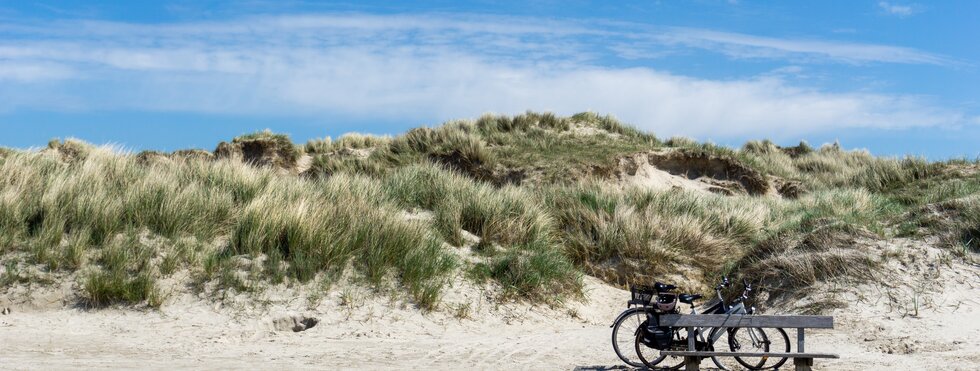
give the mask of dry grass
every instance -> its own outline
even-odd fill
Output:
[[[768,141],[754,141],[746,144],[738,153],[746,162],[758,168],[765,173],[788,179],[803,181],[812,190],[851,188],[862,188],[876,192],[886,191],[905,184],[937,175],[941,172],[941,164],[929,163],[922,159],[910,157],[899,159],[873,156],[866,151],[859,150],[853,151],[842,150],[838,144],[825,145],[815,150],[804,142],[795,147],[781,148]]]
[[[420,164],[437,163],[448,169],[464,174],[478,180],[498,184],[512,182],[508,174],[533,171],[540,174],[541,180],[551,183],[569,181],[569,174],[585,174],[597,166],[607,166],[617,156],[627,153],[658,148],[661,144],[653,135],[641,132],[608,116],[600,116],[594,113],[584,113],[569,117],[558,117],[553,114],[529,112],[518,116],[485,115],[474,121],[451,121],[434,128],[423,127],[414,129],[394,138],[354,135],[344,143],[346,136],[335,142],[323,140],[309,142],[304,148],[315,157],[310,175],[328,176],[340,172],[354,172],[376,176],[382,175],[395,168]],[[374,149],[367,158],[350,157],[337,152],[341,147]],[[601,135],[574,135],[575,130],[585,128]]]
[[[376,136],[368,134],[352,133],[347,133],[334,140],[328,137],[308,141],[303,149],[306,153],[315,154],[322,154],[329,153],[343,149],[357,149],[376,148],[384,146],[388,144],[392,141],[391,137],[385,136]]]
[[[763,200],[750,198],[738,199],[721,196],[679,191],[655,191],[636,189],[624,191],[606,190],[598,183],[550,188],[547,196],[550,210],[558,216],[560,234],[570,256],[589,273],[614,283],[646,282],[666,276],[679,277],[684,276],[693,287],[700,287],[700,283],[707,275],[712,274],[729,259],[736,258],[754,241],[767,225],[772,211]]]
[[[512,117],[487,115],[474,121],[453,121],[435,128],[417,128],[395,138],[353,134],[294,145],[284,136],[264,132],[241,137],[224,146],[242,147],[257,140],[272,146],[279,155],[247,164],[234,156],[168,155],[159,161],[73,140],[52,141],[44,151],[0,151],[0,261],[5,285],[41,279],[24,275],[28,265],[47,275],[77,271],[83,299],[90,305],[141,304],[158,307],[164,300],[155,281],[183,269],[191,272],[196,286],[236,291],[258,290],[262,283],[331,281],[350,268],[375,287],[398,285],[420,308],[435,308],[451,274],[460,269],[477,281],[491,280],[506,288],[507,295],[534,300],[581,294],[581,273],[593,274],[615,284],[671,279],[690,289],[703,289],[723,273],[761,280],[770,292],[792,292],[833,277],[865,278],[881,260],[856,246],[855,237],[871,240],[896,234],[941,234],[961,257],[978,252],[980,213],[976,195],[980,188],[975,161],[930,163],[923,160],[879,158],[862,151],[843,151],[837,145],[780,147],[768,141],[752,142],[737,150],[675,137],[665,142],[608,118],[588,112],[570,117],[529,113]],[[620,156],[664,147],[688,148],[739,163],[762,174],[799,182],[803,190],[797,199],[611,187],[593,175]],[[460,262],[450,250],[464,246],[463,230],[476,235],[479,263]],[[285,176],[277,169],[295,161],[301,150],[315,157],[307,176]],[[538,174],[534,181],[517,186],[508,178],[516,172]],[[406,220],[406,210],[423,210],[432,213],[432,219]]]
[[[402,221],[394,204],[388,201],[379,181],[355,176],[340,176],[321,181],[279,176],[273,169],[255,168],[233,160],[138,163],[133,156],[119,153],[111,148],[98,148],[71,142],[80,149],[66,154],[62,150],[12,154],[2,160],[0,180],[0,228],[4,252],[27,251],[33,264],[41,264],[47,270],[85,270],[87,264],[105,271],[89,275],[84,284],[90,304],[102,305],[120,302],[153,301],[152,282],[161,274],[147,264],[152,257],[166,255],[137,241],[120,246],[113,242],[121,235],[136,235],[143,232],[175,241],[187,238],[205,242],[231,236],[229,245],[209,258],[211,267],[227,267],[222,262],[239,255],[264,256],[270,261],[287,263],[283,273],[277,264],[269,264],[265,277],[286,277],[303,283],[319,272],[336,272],[353,263],[375,284],[389,278],[386,272],[394,272],[420,306],[430,307],[437,302],[444,278],[455,266],[454,258],[442,250],[439,239],[426,229]],[[198,264],[196,256],[210,253],[193,248],[203,246],[195,244],[190,248],[174,249],[164,260],[167,265]],[[87,263],[85,257],[93,254],[99,258]]]
[[[581,286],[577,272],[562,252],[556,238],[553,220],[537,197],[527,190],[514,187],[497,188],[431,165],[402,168],[387,179],[386,186],[393,198],[405,208],[420,208],[435,212],[434,226],[446,241],[455,246],[463,245],[461,231],[465,230],[481,237],[480,250],[488,256],[491,276],[521,296],[541,297],[547,295],[578,293]]]
[[[14,253],[25,252],[29,262],[49,271],[85,271],[82,288],[89,304],[143,303],[160,305],[153,282],[179,268],[196,271],[195,277],[244,292],[255,285],[240,278],[238,257],[265,262],[246,278],[272,281],[307,282],[319,274],[335,276],[351,265],[371,284],[384,285],[393,280],[400,282],[420,307],[434,308],[449,275],[459,264],[442,243],[460,244],[458,235],[463,228],[500,247],[499,256],[490,256],[494,278],[520,296],[531,297],[548,293],[578,293],[578,274],[555,243],[550,218],[534,205],[534,199],[526,191],[515,188],[501,190],[434,166],[405,167],[381,179],[352,174],[340,174],[325,178],[284,177],[273,168],[257,168],[235,160],[137,161],[135,156],[78,142],[71,142],[70,152],[61,145],[48,151],[10,153],[0,164],[0,231],[4,259],[14,259]],[[433,208],[440,222],[423,226],[404,220],[400,212],[409,207]],[[116,241],[123,237],[143,234],[167,239],[157,247],[129,237],[124,245]],[[229,242],[213,252],[206,247],[226,238]]]

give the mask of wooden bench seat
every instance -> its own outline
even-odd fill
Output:
[[[688,338],[688,350],[682,351],[662,351],[661,354],[675,356],[684,357],[687,371],[699,371],[701,359],[708,357],[732,357],[736,356],[747,357],[793,358],[793,363],[797,371],[810,371],[813,364],[813,360],[817,358],[830,359],[839,359],[840,355],[829,353],[805,353],[805,329],[833,329],[833,317],[827,316],[781,315],[751,315],[725,314],[689,315],[672,314],[659,316],[660,325],[674,327],[686,328],[688,333],[692,333],[696,327],[707,328],[774,328],[797,329],[797,352],[749,352],[695,351],[695,340],[692,336]]]
[[[841,358],[838,354],[828,353],[807,353],[785,352],[759,352],[755,353],[749,352],[730,352],[708,351],[661,351],[660,353],[665,355],[682,357],[691,356],[701,357],[724,356],[757,357],[767,356],[775,358],[814,358],[837,359]]]
[[[659,316],[661,326],[682,327],[696,326],[703,327],[749,327],[772,328],[806,328],[829,329],[833,328],[833,316],[787,315],[736,315],[714,314],[688,315],[672,314]]]

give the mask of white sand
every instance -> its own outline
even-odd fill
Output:
[[[106,309],[89,311],[62,307],[60,303],[35,308],[16,297],[0,297],[0,306],[10,307],[12,313],[0,316],[0,369],[189,368],[218,369],[249,368],[268,369],[327,368],[363,369],[392,368],[429,369],[607,369],[621,366],[609,344],[610,322],[624,306],[629,294],[588,277],[589,303],[569,303],[555,308],[533,307],[517,303],[494,304],[486,298],[492,294],[460,282],[447,293],[445,308],[427,315],[384,295],[374,299],[369,290],[335,289],[321,302],[310,309],[302,293],[289,290],[269,290],[275,302],[260,308],[219,306],[188,294],[172,297],[160,311]],[[909,279],[886,286],[864,286],[827,291],[843,299],[864,301],[834,312],[837,329],[813,332],[807,337],[808,350],[841,353],[841,360],[816,360],[816,369],[980,369],[980,302],[980,268],[953,260],[948,267],[922,260],[903,267]],[[915,307],[897,308],[920,277],[927,275],[931,263],[935,269],[933,278],[922,278],[920,286],[929,286],[921,295],[918,317],[906,312]],[[321,319],[316,326],[301,332],[292,332],[293,317],[305,315]],[[454,318],[462,303],[469,303],[469,319]],[[911,254],[935,254],[937,250],[918,250],[913,246],[898,246]],[[352,305],[342,305],[341,296],[354,297]]]
[[[277,304],[261,310],[214,308],[193,297],[185,297],[156,311],[13,308],[11,314],[0,317],[0,369],[121,368],[197,368],[220,369],[258,367],[263,369],[282,368],[347,368],[368,369],[401,367],[450,369],[465,365],[472,368],[571,368],[581,365],[614,365],[617,360],[609,345],[609,324],[625,302],[627,293],[601,284],[596,279],[587,279],[591,303],[610,303],[602,306],[571,303],[562,308],[531,307],[520,304],[492,305],[476,292],[470,292],[471,319],[456,319],[452,309],[426,314],[384,298],[370,299],[367,289],[359,293],[363,301],[352,308],[339,304],[342,291],[335,291],[314,310],[304,308],[305,299],[297,299],[295,303]],[[320,318],[320,323],[306,331],[293,332],[284,325],[277,329],[276,320],[299,314]]]
[[[852,304],[833,311],[836,330],[823,332],[814,338],[813,346],[809,350],[841,353],[841,359],[822,363],[832,369],[863,370],[867,369],[966,370],[980,370],[980,267],[954,259],[943,258],[948,252],[911,240],[898,239],[886,242],[879,242],[877,248],[900,256],[887,268],[895,275],[881,284],[867,284],[852,288],[835,288],[826,285],[827,295]]]

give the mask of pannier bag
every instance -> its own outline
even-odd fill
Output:
[[[648,314],[648,320],[646,321],[644,326],[640,326],[641,336],[641,342],[648,347],[659,350],[664,350],[670,347],[674,334],[674,327],[659,326],[658,315],[654,314]]]

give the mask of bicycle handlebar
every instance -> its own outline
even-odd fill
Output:
[[[733,303],[741,302],[749,298],[749,294],[752,290],[752,284],[744,278],[742,279],[743,287],[743,292],[738,298],[733,301]],[[728,278],[723,276],[722,281],[719,285],[715,287],[715,291],[716,291],[720,299],[722,299],[721,290],[732,285]]]
[[[728,278],[723,276],[722,281],[715,289],[716,291],[720,291],[722,289],[730,286],[730,282]]]

